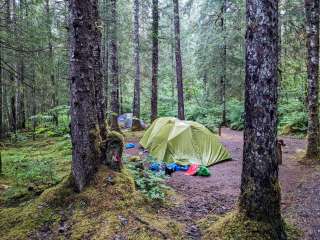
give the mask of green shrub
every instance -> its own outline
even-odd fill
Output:
[[[227,110],[228,114],[227,117],[230,124],[230,128],[236,130],[243,130],[244,128],[244,106],[243,102],[239,101],[235,99],[231,99],[227,104]]]

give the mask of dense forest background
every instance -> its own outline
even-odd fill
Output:
[[[54,131],[62,134],[67,131],[69,120],[67,113],[69,104],[68,64],[68,19],[66,1],[24,1],[5,0],[0,5],[1,98],[1,128],[3,133],[15,132],[25,126],[31,128],[43,124],[55,123]],[[234,129],[243,129],[244,55],[245,21],[245,8],[243,0],[203,0],[197,1],[185,0],[180,2],[181,43],[185,104],[186,119],[198,121],[212,129],[222,124],[225,111],[227,123]],[[279,93],[280,97],[279,112],[279,130],[283,133],[305,133],[307,128],[306,95],[306,43],[304,7],[302,0],[282,1],[280,5],[280,25],[281,49],[279,74],[280,78]],[[103,35],[102,48],[104,82],[108,98],[107,112],[112,114],[110,97],[112,89],[110,82],[111,67],[110,60],[110,40],[115,31],[118,44],[118,60],[119,85],[118,85],[120,113],[132,112],[135,73],[134,54],[134,42],[133,1],[117,1],[116,6],[116,29],[110,27],[114,20],[111,14],[111,5],[109,0],[102,0],[100,4],[101,22],[98,23]],[[159,0],[159,35],[158,116],[177,116],[177,107],[178,103],[175,70],[173,9],[172,1]],[[141,116],[145,121],[150,122],[150,110],[152,67],[152,1],[146,0],[140,2],[139,24],[140,34],[141,94]]]

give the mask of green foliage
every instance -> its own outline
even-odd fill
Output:
[[[36,141],[28,140],[29,141],[20,142],[14,146],[10,146],[2,150],[3,178],[9,178],[12,184],[2,195],[6,202],[14,201],[18,198],[24,198],[24,195],[28,195],[28,190],[31,186],[33,191],[44,190],[50,186],[55,185],[70,171],[71,151],[70,139],[60,138],[43,139],[43,138]]]
[[[294,99],[290,100],[292,101],[285,102],[281,104],[280,104],[278,113],[279,115],[279,125],[280,133],[285,134],[305,134],[307,130],[308,120],[307,112],[306,111],[306,107],[301,101]]]
[[[203,107],[195,105],[190,105],[186,110],[186,115],[188,120],[190,120],[198,122],[202,124],[208,128],[214,131],[215,131],[218,126],[220,125],[221,121],[222,111],[221,106],[217,105],[211,104],[211,106],[205,106]]]
[[[155,173],[150,170],[143,168],[144,164],[152,162],[153,162],[157,161],[149,155],[144,161],[139,161],[134,163],[130,162],[126,163],[129,170],[133,176],[137,187],[147,198],[153,201],[157,201],[160,202],[164,201],[166,196],[166,192],[168,189],[164,182],[165,178],[165,175],[161,173]]]
[[[243,130],[244,126],[244,107],[243,103],[235,99],[231,99],[227,104],[228,112],[228,117],[227,115],[228,120],[230,123],[230,128],[234,129],[235,130]]]

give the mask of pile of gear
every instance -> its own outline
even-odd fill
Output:
[[[171,163],[167,164],[163,163],[154,162],[150,164],[149,169],[154,172],[163,172],[167,175],[171,175],[172,173],[180,171],[185,172],[185,175],[192,176],[200,176],[209,177],[211,174],[208,168],[205,166],[197,164],[185,165],[180,165],[176,163]]]

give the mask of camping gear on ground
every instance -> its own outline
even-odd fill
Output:
[[[197,171],[196,174],[198,176],[208,177],[212,175],[211,174],[209,170],[206,166],[200,166]]]
[[[118,118],[118,123],[121,129],[122,128],[127,129],[131,129],[132,127],[133,114],[131,113],[124,113],[126,114],[119,115]],[[147,127],[143,120],[140,119],[140,123],[142,127],[143,128],[145,129]]]
[[[156,172],[160,171],[161,166],[160,165],[159,163],[151,163],[149,167],[149,170]]]
[[[170,163],[172,164],[166,164],[165,169],[165,171],[166,175],[170,175],[170,177],[172,173],[178,171],[186,171],[190,168],[189,167],[188,165],[184,166],[174,163]]]
[[[129,144],[126,144],[126,149],[130,149],[135,148],[135,144],[131,143],[127,143]]]
[[[190,168],[189,167],[187,164],[186,166],[180,165],[176,163],[170,163],[172,164],[168,164],[166,165],[168,169],[171,169],[175,171],[186,171]]]
[[[186,171],[185,175],[191,176],[196,175],[197,172],[199,167],[199,164],[191,164],[189,167],[188,171]]]
[[[172,117],[165,117],[156,119],[146,132],[140,142],[143,147],[149,150],[150,155],[157,159],[158,161],[173,162],[183,165],[189,165],[196,162],[199,165],[210,166],[217,163],[231,158],[231,156],[224,146],[219,142],[218,137],[205,127],[197,122],[187,121],[182,121]]]

